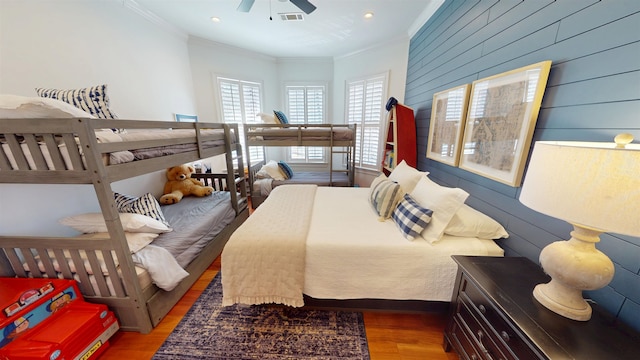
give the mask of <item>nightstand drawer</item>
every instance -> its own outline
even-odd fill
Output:
[[[533,360],[538,359],[570,359],[581,360],[640,359],[640,335],[605,311],[595,303],[591,304],[593,311],[591,320],[582,322],[568,319],[552,312],[536,301],[532,294],[536,285],[550,280],[537,265],[526,258],[510,257],[453,256],[454,261],[459,265],[449,318],[443,338],[443,346],[446,352],[452,349],[457,352],[461,360],[476,359],[486,359],[487,352],[495,358],[497,353],[509,359]]]
[[[480,322],[472,312],[471,305],[467,303],[464,298],[459,298],[458,307],[458,316],[461,322],[467,326],[470,336],[473,340],[474,345],[479,349],[479,353],[483,359],[491,360],[506,359],[502,352],[493,340],[494,336],[489,328],[480,324]]]
[[[496,338],[496,342],[503,353],[510,357],[525,359],[535,359],[540,357],[532,351],[530,346],[523,340],[509,323],[501,316],[499,311],[495,307],[482,293],[475,285],[463,277],[463,284],[460,289],[461,296],[468,301],[472,310],[480,322],[485,323],[488,330],[493,332],[492,337]]]
[[[473,345],[472,340],[468,338],[467,334],[468,330],[466,330],[463,322],[462,324],[456,316],[453,322],[450,332],[451,340],[457,343],[455,347],[461,348],[464,350],[461,354],[461,358],[464,360],[481,360],[480,351]]]

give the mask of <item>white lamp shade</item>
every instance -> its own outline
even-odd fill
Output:
[[[606,232],[611,232],[633,236],[640,236],[640,144],[629,144],[622,148],[617,148],[615,143],[573,142],[552,142],[540,141],[535,143],[534,148],[519,199],[521,203],[532,209],[550,216],[561,219],[573,224]]]

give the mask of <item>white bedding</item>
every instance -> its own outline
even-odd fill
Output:
[[[337,299],[354,299],[365,298],[411,300],[450,301],[457,267],[450,255],[474,255],[503,256],[503,251],[494,241],[445,235],[442,240],[432,245],[422,238],[410,241],[404,238],[391,218],[381,223],[368,202],[369,188],[318,187],[316,194],[307,242],[305,281],[304,293],[314,298]]]
[[[315,195],[306,243],[304,286],[303,292],[311,297],[329,299],[358,299],[369,298],[405,300],[450,301],[457,268],[450,255],[480,255],[503,256],[503,251],[494,241],[445,235],[443,239],[433,245],[421,238],[411,241],[404,238],[391,219],[381,223],[368,201],[370,188],[317,187]],[[234,287],[234,296],[240,297],[244,290],[250,294],[255,290],[252,286],[236,283],[234,269],[250,268],[258,272],[280,267],[271,255],[256,251],[250,240],[261,243],[265,229],[251,227],[253,223],[278,222],[280,232],[286,231],[287,221],[283,214],[267,210],[272,202],[283,198],[273,193],[239,229],[254,236],[243,241],[249,246],[235,246],[233,235],[224,251],[222,262],[223,292],[230,287]],[[293,185],[278,186],[277,194]],[[261,217],[259,222],[251,221],[255,217]],[[260,268],[259,263],[265,263],[267,268]],[[233,252],[241,256],[228,256]],[[298,203],[303,209],[305,204]]]

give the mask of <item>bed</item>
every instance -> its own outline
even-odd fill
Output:
[[[355,174],[355,159],[356,125],[327,124],[311,125],[289,124],[245,124],[244,129],[246,146],[259,146],[263,147],[304,146],[324,147],[329,149],[328,171],[296,171],[292,177],[281,178],[269,176],[259,176],[260,173],[269,162],[262,161],[253,164],[248,160],[249,178],[249,186],[251,190],[252,204],[255,207],[259,206],[269,194],[272,189],[283,184],[314,184],[322,186],[353,186]]]
[[[300,307],[316,300],[360,301],[367,300],[398,301],[393,305],[402,309],[402,302],[447,304],[451,299],[457,268],[450,255],[503,256],[503,252],[494,239],[509,236],[499,223],[465,205],[466,193],[462,190],[442,187],[429,180],[425,173],[413,171],[419,179],[414,185],[400,182],[408,191],[401,191],[422,201],[426,193],[441,205],[430,203],[432,209],[431,233],[422,232],[412,240],[407,239],[392,218],[381,219],[370,202],[375,183],[369,188],[320,187],[313,185],[289,185],[277,187],[267,199],[232,236],[222,254],[223,305],[276,303]],[[443,195],[433,195],[439,190]]]
[[[243,168],[242,147],[238,143],[238,126],[215,123],[189,123],[97,119],[56,103],[63,111],[49,118],[51,108],[47,107],[47,114],[33,118],[0,117],[0,183],[43,184],[73,184],[93,187],[101,211],[100,216],[104,232],[68,237],[20,236],[0,236],[0,269],[4,275],[13,274],[19,277],[60,277],[77,279],[86,300],[107,304],[117,314],[122,329],[147,333],[160,321],[220,253],[230,235],[248,216],[245,180],[237,170]],[[129,225],[123,220],[122,207],[111,186],[112,182],[158,171],[164,171],[168,167],[223,154],[227,167],[226,174],[196,174],[204,183],[215,187],[214,195],[202,199],[188,198],[170,208],[163,209],[174,227],[172,232],[157,235],[149,245],[141,247],[147,251],[134,251],[138,243],[131,240]],[[151,270],[140,268],[145,256],[155,247],[166,250],[176,237],[202,239],[198,244],[189,244],[171,254],[187,275],[169,291],[161,289],[153,282]],[[197,209],[205,220],[197,228],[179,217],[180,213]],[[212,223],[211,218],[221,218],[220,222]],[[217,216],[212,212],[223,209]],[[136,203],[142,196],[132,199]]]

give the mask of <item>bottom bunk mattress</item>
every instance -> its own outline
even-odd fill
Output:
[[[393,220],[381,221],[369,203],[370,188],[317,187],[312,185],[291,185],[277,187],[267,199],[232,236],[222,253],[223,306],[235,303],[254,304],[273,302],[296,306],[303,306],[302,293],[318,299],[367,299],[451,301],[457,268],[450,255],[503,256],[504,252],[494,240],[444,235],[443,239],[433,244],[421,238],[410,241],[403,237]]]
[[[281,185],[306,184],[314,184],[320,186],[329,186],[346,187],[351,186],[351,183],[348,174],[344,172],[336,172],[332,174],[326,171],[318,172],[311,172],[297,171],[292,178],[283,180],[277,180],[269,178],[255,179],[253,186],[253,191],[263,196],[268,196],[272,189]]]
[[[151,244],[167,249],[174,257],[182,268],[186,267],[215,236],[234,220],[235,212],[231,204],[229,191],[217,191],[209,196],[203,197],[184,197],[179,203],[161,206],[162,212],[173,231],[161,234]]]
[[[130,240],[137,235],[151,235],[154,240],[147,240],[141,249],[137,249],[132,255],[139,284],[144,289],[154,284],[160,288],[170,291],[189,274],[184,270],[219,233],[235,219],[235,212],[231,204],[229,191],[217,191],[206,197],[185,197],[179,203],[161,206],[161,210],[172,231],[159,234],[125,233],[129,242],[138,240]],[[77,250],[78,258],[83,262],[83,266],[76,266],[70,251],[64,249],[64,255],[69,268],[85,294],[92,294],[82,280],[87,278],[94,293],[106,296],[106,290],[112,296],[117,293],[103,255],[99,252],[95,255],[105,281],[97,279],[94,273],[95,269],[91,266],[86,250]],[[63,277],[57,258],[52,250],[47,250],[48,257],[59,277]],[[46,268],[40,254],[36,254],[30,263],[38,267],[40,272],[44,273]],[[108,238],[108,233],[90,233],[80,236],[88,241],[100,238]],[[119,279],[126,275],[122,274],[114,253],[111,257],[117,269]],[[26,272],[31,273],[29,261],[25,261],[23,265]],[[87,276],[80,276],[77,269],[85,269]],[[106,288],[101,288],[100,283],[104,283]]]

